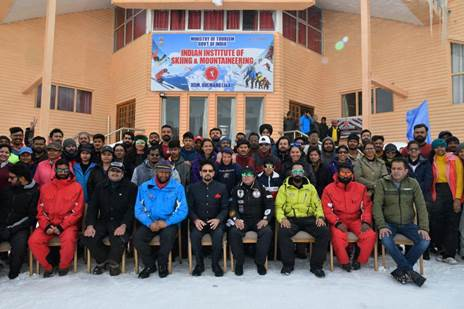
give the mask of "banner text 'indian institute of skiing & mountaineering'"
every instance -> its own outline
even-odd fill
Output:
[[[180,34],[152,33],[152,50],[151,91],[185,91],[252,92],[273,92],[273,62],[274,40],[273,34]]]

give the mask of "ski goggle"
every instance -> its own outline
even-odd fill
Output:
[[[302,175],[304,174],[304,170],[302,169],[296,169],[291,171],[292,175]]]
[[[269,164],[264,164],[264,167],[267,168],[272,168],[275,166],[273,164],[267,163]]]
[[[350,171],[339,171],[339,175],[343,177],[349,177],[353,175],[354,174]]]
[[[254,173],[250,171],[244,171],[246,172],[242,172],[241,175],[243,177],[249,177],[254,176]]]

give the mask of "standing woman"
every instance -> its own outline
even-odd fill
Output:
[[[289,154],[289,158],[283,163],[283,167],[282,180],[283,180],[287,177],[291,176],[291,172],[293,164],[296,163],[301,163],[304,169],[305,173],[305,175],[310,181],[313,186],[316,182],[316,179],[313,170],[312,166],[306,162],[304,158],[303,153],[300,147],[296,145],[295,145],[290,148]]]
[[[107,145],[102,148],[100,156],[101,156],[101,160],[100,164],[96,165],[92,171],[89,177],[87,184],[88,197],[91,199],[94,192],[97,184],[106,180],[107,180],[107,172],[110,167],[110,165],[113,160],[113,148]]]
[[[388,174],[388,172],[384,161],[376,157],[376,154],[374,144],[371,142],[367,142],[364,147],[364,156],[355,162],[354,167],[355,180],[365,185],[368,189],[368,195],[372,197],[374,192],[375,186],[378,180],[382,177]]]
[[[460,224],[459,223],[460,241],[460,253],[459,251],[460,257],[464,259],[464,211],[461,211]],[[460,158],[461,162],[463,162],[464,164],[464,143],[460,143],[462,144],[459,144],[456,150],[456,155]],[[461,202],[464,200],[462,197]]]
[[[307,157],[308,161],[311,165],[316,179],[316,184],[315,186],[318,193],[319,197],[321,197],[323,191],[326,186],[332,182],[333,178],[329,168],[321,159],[321,151],[317,148],[310,148],[308,152],[308,156]]]
[[[201,162],[207,160],[212,161],[213,165],[216,160],[216,154],[214,151],[214,145],[211,139],[207,138],[202,141],[201,145],[201,149],[199,153],[199,156],[193,161],[192,165],[191,180],[191,184],[195,183],[201,180],[200,174],[200,170]]]
[[[6,144],[2,144],[1,146],[0,144],[0,190],[1,190],[9,186],[8,177],[9,179],[9,169],[11,165],[8,161],[11,152],[11,148],[10,146]]]
[[[96,165],[93,161],[93,156],[94,150],[93,145],[86,143],[80,145],[78,149],[78,153],[77,162],[73,166],[74,173],[77,181],[81,186],[83,190],[84,194],[84,199],[87,204],[89,201],[89,197],[87,188],[87,184],[90,177],[91,173],[96,166]]]
[[[125,168],[124,177],[130,180],[132,177],[135,167],[134,165],[130,163],[127,157],[127,152],[126,147],[121,143],[117,143],[113,148],[113,161],[119,162],[123,163]]]
[[[137,166],[144,162],[147,157],[148,151],[147,141],[147,137],[143,135],[139,135],[135,136],[135,142],[131,149],[131,150],[128,151],[127,158],[130,163],[134,166]]]

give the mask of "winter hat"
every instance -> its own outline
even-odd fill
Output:
[[[432,143],[432,148],[433,150],[439,147],[443,147],[446,148],[447,146],[447,144],[445,140],[441,139],[435,139]]]
[[[220,140],[221,142],[225,141],[231,143],[231,139],[229,137],[225,136],[223,136]]]
[[[203,137],[201,136],[195,136],[194,138],[194,142],[201,141],[203,141]]]
[[[226,147],[223,149],[223,153],[233,154],[233,149],[228,147]]]
[[[347,140],[349,141],[352,140],[355,140],[359,142],[360,138],[359,138],[358,134],[354,133],[352,133],[350,134],[349,135]]]
[[[69,146],[74,145],[76,148],[77,146],[77,145],[74,139],[70,138],[66,139],[63,142],[63,149]]]
[[[112,153],[113,155],[113,148],[111,146],[107,145],[105,146],[101,149],[101,153],[108,152]]]
[[[271,141],[269,137],[267,136],[261,136],[259,139],[259,144],[269,144],[270,146],[271,142]]]
[[[271,124],[262,124],[259,128],[259,132],[261,135],[263,131],[266,130],[268,131],[271,136],[273,132],[273,128]]]
[[[398,150],[396,146],[397,145],[395,145],[391,143],[390,143],[386,145],[384,149],[384,152],[398,152]]]
[[[168,143],[168,147],[172,149],[173,148],[181,148],[181,145],[179,140],[172,140]]]
[[[114,161],[116,162],[111,162],[110,166],[108,170],[108,171],[113,168],[115,168],[120,169],[123,173],[125,170],[125,168],[123,163],[122,162],[118,162]]]
[[[33,152],[31,148],[29,147],[23,146],[25,147],[21,147],[19,151],[19,156],[20,156],[25,153],[27,153],[32,154]]]
[[[438,139],[444,139],[447,135],[452,136],[453,136],[451,132],[446,130],[445,131],[441,131],[438,136]]]
[[[161,160],[155,165],[155,169],[158,171],[167,171],[172,172],[172,167],[169,161],[165,160]]]
[[[250,168],[252,167],[247,166],[243,168],[242,167],[241,174],[251,174],[255,175],[255,173],[254,169]]]
[[[84,152],[84,151],[88,152],[92,154],[94,152],[94,148],[93,145],[89,144],[85,143],[87,144],[83,144],[79,145],[78,149],[79,153]]]
[[[51,142],[53,143],[49,143],[47,146],[47,150],[49,149],[53,149],[59,151],[63,150],[62,149],[62,146],[57,142]]]

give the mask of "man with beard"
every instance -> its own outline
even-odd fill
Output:
[[[191,166],[192,166],[190,162],[184,160],[181,155],[181,148],[179,140],[170,140],[169,145],[170,161],[179,175],[181,184],[184,186],[188,186],[190,183]]]
[[[87,132],[82,132],[78,133],[78,141],[79,145],[84,144],[90,144],[91,138],[90,139],[90,134]]]
[[[258,275],[264,275],[268,272],[265,267],[266,258],[271,244],[273,233],[269,225],[273,216],[274,203],[272,194],[265,189],[256,179],[254,171],[250,169],[244,169],[241,173],[242,179],[241,183],[232,190],[231,203],[229,214],[231,227],[229,233],[229,239],[232,252],[236,261],[235,270],[235,274],[240,277],[243,273],[243,267],[245,256],[243,238],[249,230],[256,232],[257,236],[255,259]]]
[[[123,144],[126,149],[126,151],[128,151],[132,148],[134,141],[134,133],[130,131],[125,131],[123,135]]]
[[[46,146],[45,148],[46,140],[43,136],[37,136],[32,139],[32,147],[31,147],[33,151],[32,160],[33,160],[35,164],[37,164],[47,159]]]
[[[321,278],[326,276],[322,269],[330,239],[329,231],[324,220],[324,215],[320,200],[316,189],[304,175],[304,166],[300,163],[294,163],[292,167],[291,176],[286,179],[284,183],[279,189],[275,203],[276,219],[280,226],[278,238],[283,266],[281,270],[281,274],[288,275],[294,270],[295,248],[291,238],[301,230],[305,231],[314,237],[316,240],[312,248],[312,253],[310,263],[310,270],[316,277]]]
[[[172,168],[170,162],[162,159],[156,166],[156,175],[150,180],[140,185],[135,205],[135,215],[137,220],[142,224],[137,230],[134,236],[134,245],[140,255],[145,267],[139,275],[139,278],[143,279],[147,278],[156,271],[156,265],[152,250],[149,244],[156,235],[160,235],[160,247],[157,260],[158,260],[159,275],[162,279],[169,274],[168,269],[168,257],[176,240],[177,224],[181,222],[186,218],[188,211],[184,188],[180,183],[171,177]]]
[[[62,145],[63,140],[64,136],[64,134],[62,130],[58,128],[54,128],[56,129],[51,130],[49,134],[49,143],[53,143],[55,142],[59,144],[60,145]]]
[[[324,164],[329,165],[334,160],[336,156],[335,149],[335,144],[331,137],[326,137],[322,142],[321,160]]]
[[[22,265],[27,254],[27,241],[31,228],[35,226],[37,210],[37,204],[39,197],[39,191],[38,187],[32,179],[28,168],[22,164],[17,164],[10,167],[8,180],[10,185],[0,192],[0,242],[9,241],[11,248],[9,256],[9,261],[10,267],[8,275],[9,279],[14,279],[19,275]]]
[[[196,260],[196,265],[192,273],[193,276],[201,276],[205,269],[201,241],[203,236],[209,233],[212,240],[212,269],[216,277],[223,277],[223,271],[219,265],[222,249],[222,244],[224,229],[224,222],[227,216],[229,198],[229,194],[225,185],[213,179],[215,172],[214,164],[208,161],[202,161],[200,169],[200,175],[202,180],[190,186],[188,192],[188,198],[189,216],[191,224],[191,233],[190,235],[192,247]]]
[[[340,165],[338,171],[335,181],[327,186],[324,190],[322,196],[322,204],[325,216],[329,224],[332,237],[332,242],[335,254],[342,268],[348,272],[360,269],[361,265],[367,263],[375,244],[376,238],[376,234],[372,228],[372,204],[370,198],[367,194],[367,188],[363,185],[353,180],[354,177],[352,167],[347,165]],[[347,252],[348,246],[348,232],[353,232],[358,238],[353,255],[351,263]]]
[[[22,128],[18,127],[13,127],[9,129],[10,133],[11,143],[11,152],[17,156],[19,156],[19,151],[24,145],[24,132]]]
[[[322,117],[319,126],[319,136],[321,141],[326,137],[328,136],[328,131],[329,129],[326,122],[326,117]]]
[[[359,149],[359,137],[356,133],[352,133],[348,136],[347,143],[349,152],[348,155],[353,164],[364,155],[362,153]]]
[[[311,148],[316,148],[320,150],[321,150],[321,145],[322,143],[320,141],[319,135],[317,131],[313,131],[309,134],[308,143],[309,141],[308,149]]]
[[[249,167],[253,169],[254,171],[255,167],[255,161],[253,157],[250,152],[250,143],[246,140],[242,139],[237,142],[237,154],[235,158],[236,163],[242,168]]]
[[[249,135],[248,139],[250,146],[250,152],[253,154],[257,153],[259,150],[259,141],[260,135],[255,132],[251,132]]]
[[[101,151],[105,144],[105,137],[103,134],[97,133],[92,137],[94,150],[93,161],[98,164],[99,162],[100,164],[101,156]]]
[[[151,132],[148,139],[149,145],[153,145],[161,143],[160,142],[160,135],[156,132]]]
[[[58,272],[61,277],[68,273],[70,265],[73,259],[77,242],[78,232],[80,228],[80,220],[83,214],[84,208],[84,196],[82,188],[74,179],[72,175],[67,160],[61,159],[56,162],[55,173],[55,179],[51,182],[42,186],[40,190],[40,197],[37,209],[38,228],[33,233],[29,239],[29,247],[33,254],[40,264],[45,269],[44,278],[49,277],[53,275],[53,267],[47,258],[50,251],[48,243],[53,237],[59,237],[60,241],[60,259]]]
[[[71,164],[75,163],[78,156],[77,145],[73,138],[69,138],[64,140],[63,145],[63,149],[62,158],[66,160]]]
[[[277,145],[276,154],[275,154],[279,159],[282,162],[287,161],[289,157],[290,143],[289,137],[283,136],[279,138],[276,145]]]
[[[212,140],[214,147],[215,151],[218,152],[219,152],[220,147],[219,143],[222,135],[222,133],[221,129],[217,128],[211,128],[209,132],[210,139]]]
[[[97,264],[92,272],[97,275],[103,273],[108,264],[110,276],[116,276],[120,274],[121,270],[119,264],[131,233],[134,217],[134,206],[138,188],[124,177],[124,165],[120,162],[112,162],[108,171],[108,178],[97,186],[88,207],[85,222],[87,226],[84,232],[83,239],[84,245],[89,249]],[[105,237],[109,238],[110,244],[109,248],[102,243]]]
[[[168,159],[170,155],[169,152],[169,142],[172,140],[173,136],[173,130],[171,126],[166,124],[162,126],[161,131],[161,136],[162,140],[161,144],[162,156],[164,159]]]
[[[362,129],[361,135],[362,149],[364,148],[367,143],[371,142],[371,140],[372,134],[370,130],[366,129],[364,129],[363,131]]]
[[[383,159],[384,155],[384,137],[380,135],[374,135],[372,138],[372,143],[374,144],[375,152],[377,158]]]
[[[430,155],[432,150],[432,146],[426,142],[429,129],[425,124],[418,124],[413,127],[415,128],[414,129],[413,134],[414,140],[418,142],[420,146],[420,152],[423,157],[427,159],[430,159]],[[401,156],[407,157],[408,155],[408,148],[404,147],[401,152]]]

